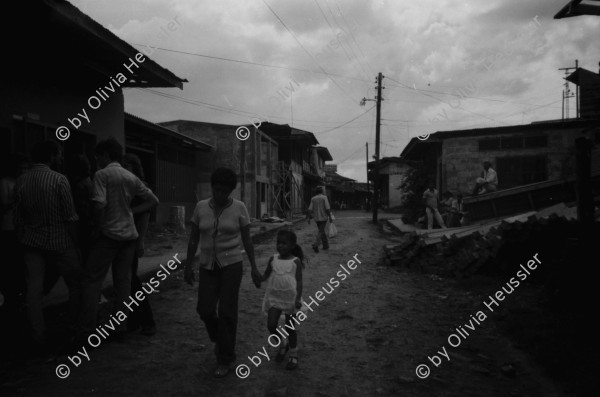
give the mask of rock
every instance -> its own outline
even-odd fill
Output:
[[[516,371],[515,367],[511,364],[506,364],[501,367],[501,372],[505,375],[509,377],[515,377],[516,375]]]
[[[266,393],[265,397],[287,397],[287,387],[282,387],[282,388],[269,391]]]
[[[411,378],[402,376],[398,376],[397,381],[401,384],[413,383],[415,380],[415,378]]]

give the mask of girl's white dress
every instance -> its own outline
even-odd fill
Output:
[[[297,290],[296,275],[296,265],[295,261],[296,257],[289,259],[280,259],[278,254],[274,254],[272,262],[272,271],[267,281],[267,285],[265,295],[263,301],[263,311],[266,315],[271,307],[279,309],[289,314],[293,314],[296,311],[295,306],[295,302]]]

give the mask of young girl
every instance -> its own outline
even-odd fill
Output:
[[[276,358],[277,363],[283,361],[289,349],[290,353],[286,369],[293,370],[298,366],[297,343],[297,334],[294,328],[293,316],[296,311],[301,308],[302,280],[302,274],[304,254],[301,248],[297,243],[297,238],[295,232],[288,230],[281,230],[277,235],[277,249],[278,253],[271,257],[263,276],[263,281],[267,281],[267,286],[263,302],[263,312],[268,315],[267,326],[271,334],[279,336],[276,332],[280,315],[285,312],[285,320],[290,328],[285,327],[285,331],[289,334],[289,345],[287,339],[283,340]]]

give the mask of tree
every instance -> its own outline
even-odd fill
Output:
[[[416,163],[410,167],[403,181],[397,189],[402,190],[402,199],[403,203],[402,208],[403,220],[405,223],[414,224],[420,216],[424,214],[424,206],[422,200],[423,192],[428,188],[428,180],[423,163]]]

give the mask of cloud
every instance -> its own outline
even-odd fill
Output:
[[[293,112],[294,126],[314,132],[322,144],[328,147],[337,162],[374,140],[374,111],[345,126],[325,134],[321,133],[356,117],[375,103],[359,106],[360,98],[374,99],[375,75],[381,71],[385,75],[383,97],[384,141],[399,140],[385,149],[385,155],[397,157],[410,136],[444,130],[523,123],[560,117],[560,103],[549,104],[555,97],[560,101],[563,80],[558,68],[572,65],[579,58],[581,66],[596,71],[600,53],[596,38],[600,36],[600,18],[586,17],[552,20],[553,16],[567,0],[500,1],[426,0],[410,3],[393,0],[361,1],[357,0],[265,1],[293,34],[288,31],[262,0],[246,2],[238,0],[140,0],[135,2],[72,0],[80,9],[130,43],[146,43],[164,48],[308,71],[301,71],[230,62],[158,50],[150,57],[177,75],[190,80],[183,89],[156,89],[162,92],[215,105],[190,104],[154,95],[146,91],[126,90],[126,110],[154,122],[176,119],[187,119],[234,124],[247,124],[253,115],[265,115],[273,122],[291,124]],[[358,152],[338,167],[341,174],[364,181],[364,152]],[[176,16],[180,17],[181,27],[167,37],[157,37],[163,27]],[[293,94],[277,103],[272,99],[287,88],[295,88]]]

